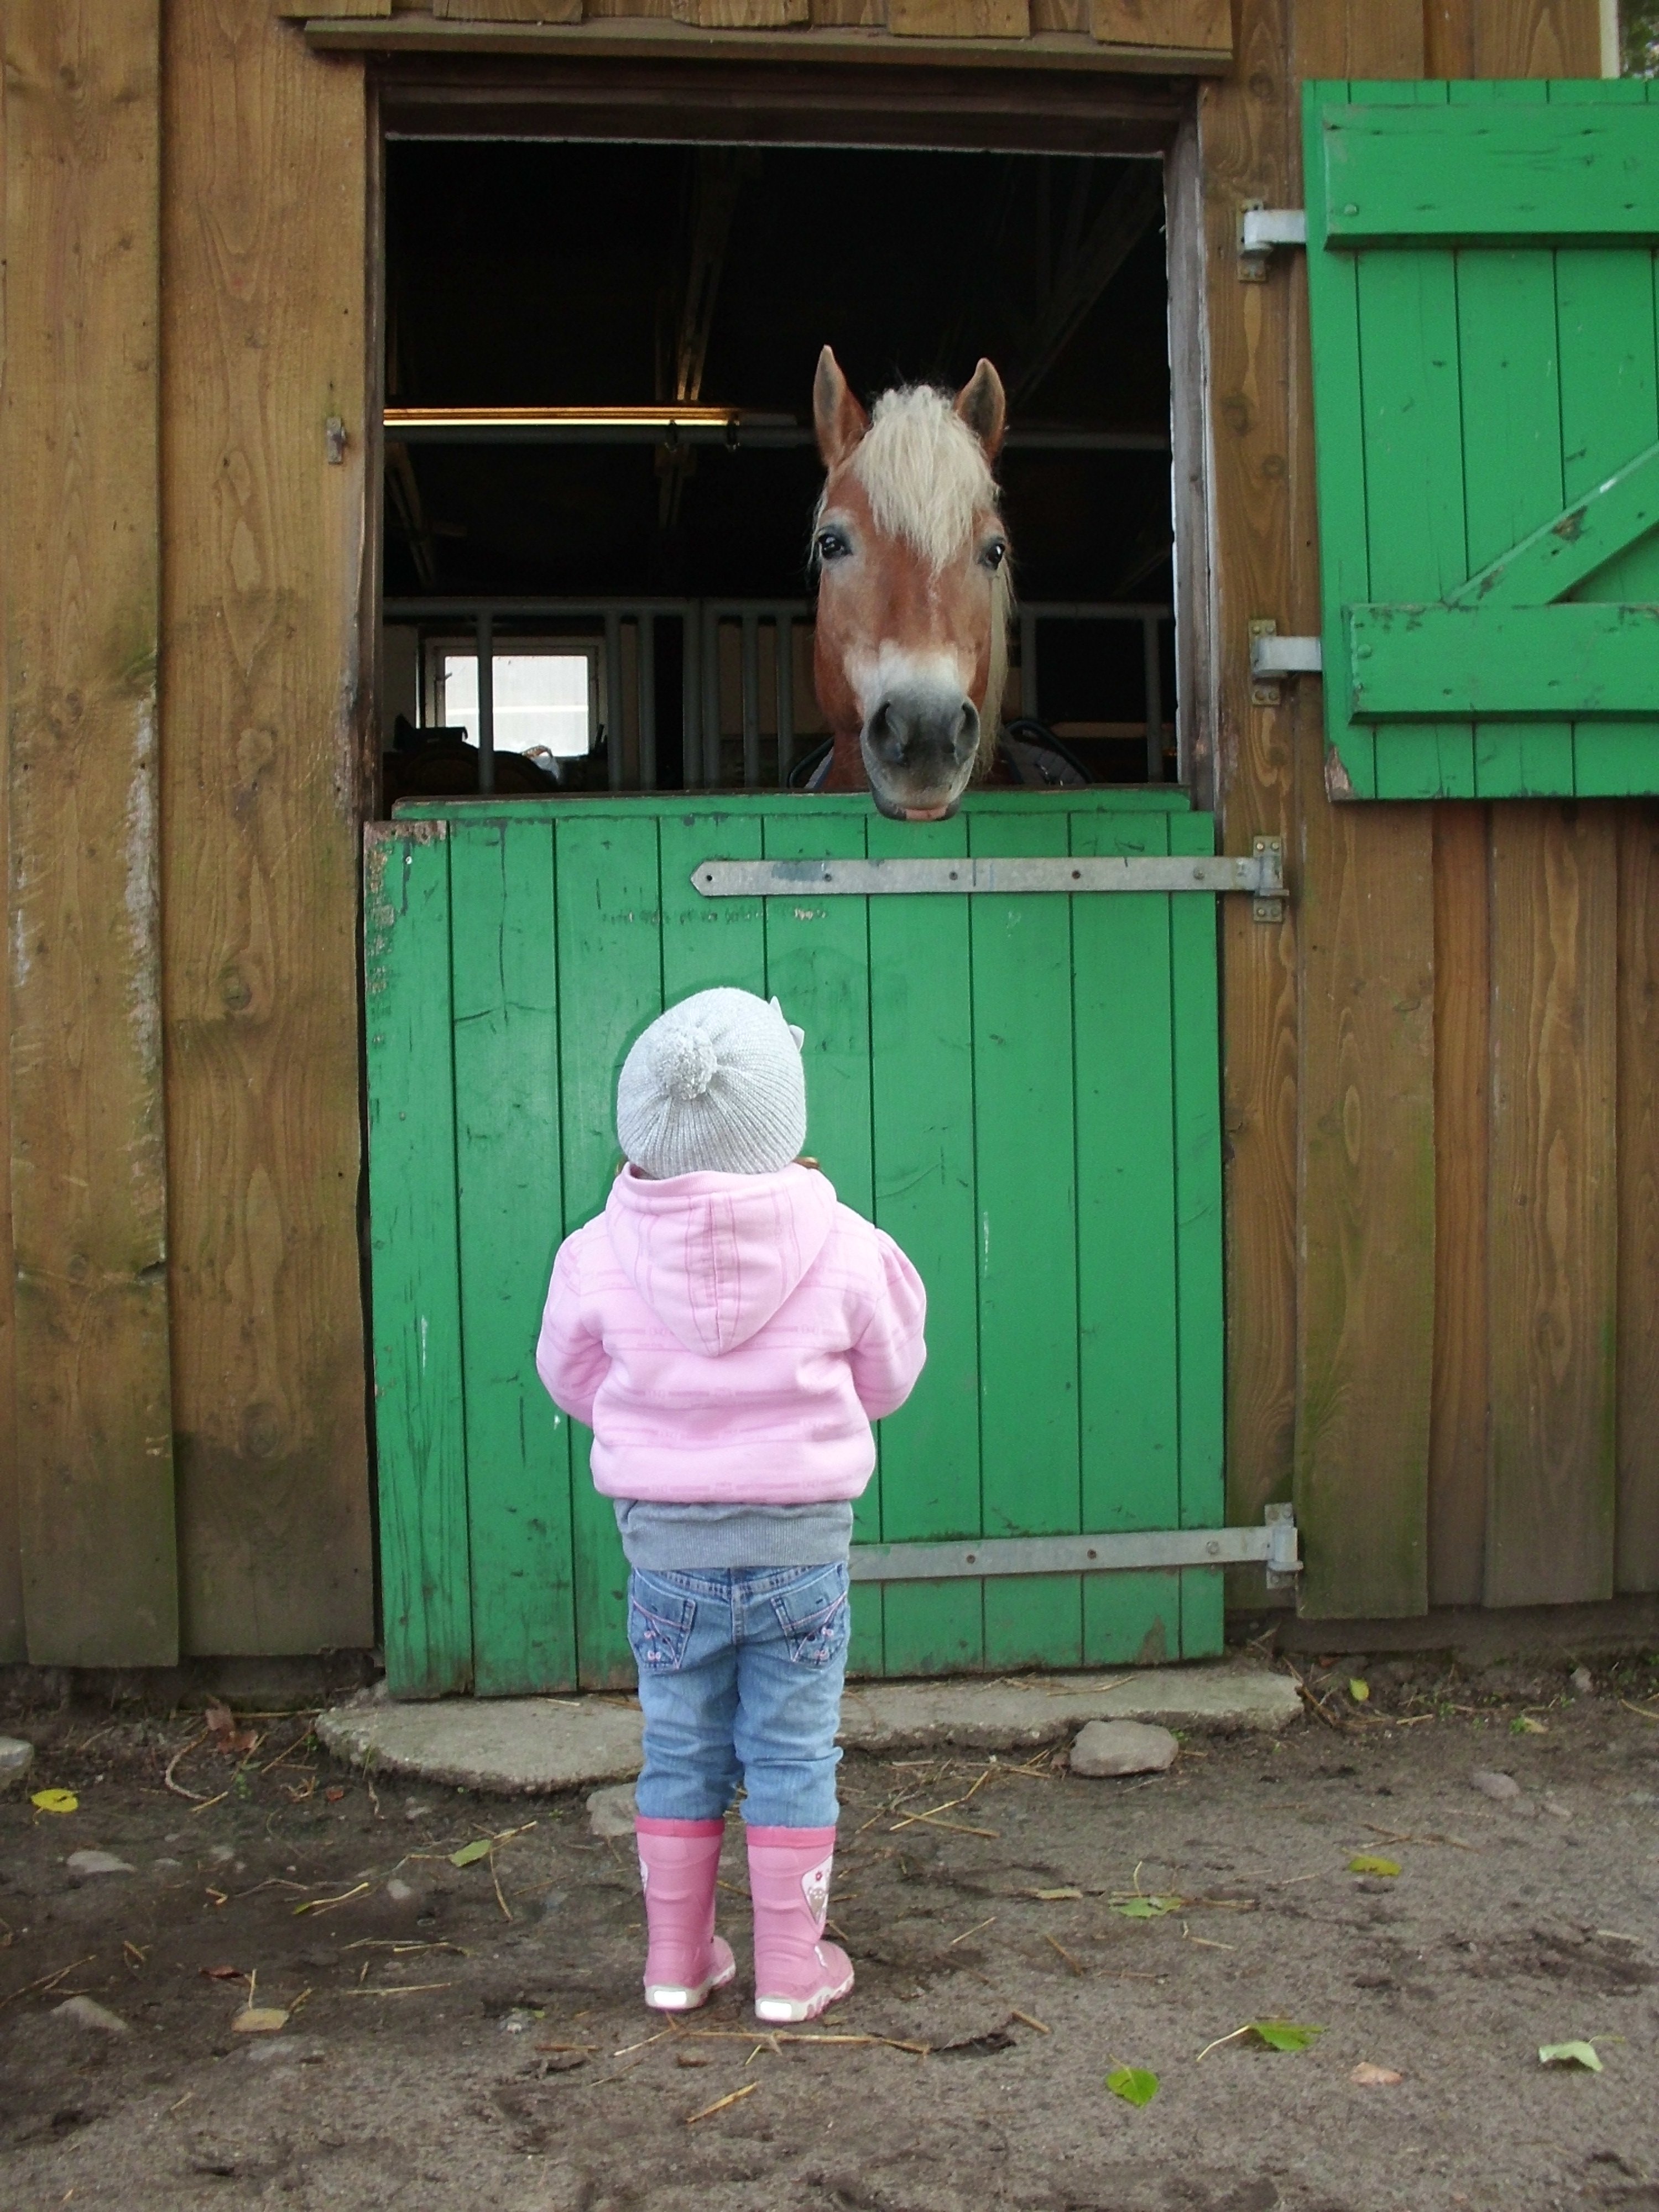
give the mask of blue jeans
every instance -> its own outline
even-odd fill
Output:
[[[742,1779],[744,1820],[757,1826],[815,1828],[833,1826],[838,1813],[834,1773],[841,1755],[835,1744],[849,1632],[847,1566],[633,1571],[629,1580],[629,1638],[637,1663],[646,1763],[635,1790],[638,1812],[652,1819],[700,1820],[723,1818]]]

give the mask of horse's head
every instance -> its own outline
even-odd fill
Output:
[[[927,386],[889,391],[866,416],[828,346],[820,356],[814,387],[815,429],[828,476],[814,526],[813,560],[819,575],[815,664],[817,696],[836,740],[831,788],[868,784],[879,810],[897,819],[938,820],[954,811],[982,749],[993,745],[1005,674],[1010,594],[1006,540],[990,464],[1002,440],[1006,402],[997,371],[984,359],[957,397]]]

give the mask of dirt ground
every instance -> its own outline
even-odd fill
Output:
[[[1458,1674],[1399,1661],[1367,1668],[1368,1701],[1349,1694],[1350,1662],[1308,1674],[1322,1708],[1283,1738],[1189,1739],[1167,1776],[1085,1782],[1054,1759],[848,1759],[834,1918],[858,1965],[858,1989],[818,2030],[847,2040],[770,2040],[753,2032],[742,1980],[690,2024],[668,2028],[640,2004],[641,1908],[629,1844],[596,1839],[580,1800],[505,1801],[365,1781],[316,1753],[303,1715],[243,1715],[205,1736],[201,1712],[15,1711],[6,1723],[40,1747],[35,1771],[0,1808],[0,2205],[183,2212],[204,2205],[510,2212],[1273,2212],[1659,2208],[1659,1661],[1599,1673],[1585,1694],[1559,1668]],[[735,1820],[724,1872],[725,1924],[746,1962],[743,1862]],[[1279,2052],[1229,2033],[1258,2018],[1322,2027],[1305,2049]],[[1540,2064],[1540,2045],[1591,2038],[1605,2070]],[[1119,2064],[1156,2072],[1158,2095],[1135,2109],[1105,2087]],[[79,1875],[66,1859],[88,1848],[117,1855],[132,1872]],[[119,2017],[125,2033],[57,2010],[78,1993]],[[1474,1770],[1510,1773],[1521,1796],[1494,1801],[1470,1784]],[[249,2007],[289,2016],[275,2033],[237,2029]],[[31,1792],[73,1791],[74,1813],[37,1810]],[[1361,1854],[1396,1863],[1397,1876],[1349,1870]],[[1367,2063],[1404,2077],[1376,2087],[1352,2078]]]

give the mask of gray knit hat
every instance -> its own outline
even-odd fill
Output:
[[[624,1061],[618,1085],[617,1133],[626,1158],[652,1177],[665,1178],[699,1171],[754,1174],[776,1173],[797,1157],[805,1139],[806,1115],[800,1030],[785,1022],[780,1005],[738,988],[719,988],[696,994],[665,1012],[639,1036]]]

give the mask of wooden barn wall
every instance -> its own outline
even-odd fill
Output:
[[[315,58],[266,0],[17,0],[4,11],[6,299],[0,520],[10,912],[0,1130],[10,1172],[0,1218],[0,1657],[86,1665],[368,1645],[374,1631],[358,1247],[359,1132],[356,907],[361,696],[356,612],[366,555],[368,125],[363,66]]]
[[[216,1654],[301,1651],[370,1643],[374,1632],[358,1229],[360,1155],[356,895],[362,684],[357,609],[367,552],[368,118],[362,65],[315,58],[263,0],[166,0],[164,23],[162,734],[163,896],[170,1256],[184,1649]]]
[[[1253,615],[1304,634],[1319,628],[1305,278],[1301,256],[1279,256],[1265,287],[1230,283],[1237,202],[1301,204],[1299,86],[1304,77],[1597,76],[1602,64],[1595,0],[1240,0],[1235,74],[1200,94],[1209,205],[1212,423],[1220,539],[1220,772],[1228,848],[1277,831],[1292,856],[1297,897],[1284,930],[1271,937],[1235,909],[1224,921],[1229,1152],[1230,1518],[1253,1520],[1268,1498],[1295,1496],[1310,1562],[1303,1604],[1315,1616],[1412,1615],[1431,1605],[1556,1603],[1659,1588],[1659,1144],[1654,999],[1659,817],[1645,805],[1333,805],[1324,789],[1319,684],[1287,683],[1276,706],[1252,703],[1244,632]]]
[[[4,15],[5,361],[0,393],[0,569],[9,964],[0,983],[0,1657],[98,1663],[366,1645],[374,1628],[358,1224],[357,822],[366,735],[358,619],[372,561],[368,234],[374,140],[362,60],[308,50],[293,0],[13,0]],[[1262,286],[1237,282],[1233,234],[1240,200],[1298,204],[1303,77],[1598,73],[1597,0],[586,0],[586,15],[656,13],[704,26],[884,24],[893,35],[1075,33],[1194,54],[1234,42],[1234,69],[1200,87],[1220,795],[1228,848],[1283,835],[1297,896],[1281,929],[1224,913],[1231,1518],[1293,1494],[1308,1534],[1307,1611],[1340,1618],[1659,1589],[1659,811],[1647,805],[1339,805],[1325,794],[1318,684],[1252,702],[1246,624],[1316,629],[1317,564],[1304,266],[1282,254]],[[473,24],[549,18],[525,0],[441,0],[434,14]]]

